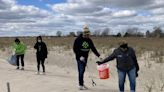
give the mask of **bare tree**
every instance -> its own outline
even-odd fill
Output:
[[[76,34],[78,36],[84,32],[81,31],[77,31]]]
[[[109,36],[110,30],[109,28],[106,28],[102,31],[101,36]]]
[[[70,32],[68,36],[72,36],[75,37],[75,35],[76,37],[75,32]]]
[[[153,36],[158,38],[162,36],[163,33],[161,28],[159,27],[154,27],[154,31],[152,33]]]
[[[151,37],[151,34],[149,30],[147,30],[146,33],[146,37]]]
[[[145,35],[142,33],[138,31],[140,30],[136,27],[132,27],[134,28],[128,28],[125,34],[124,33],[124,37],[143,37]]]
[[[100,36],[101,34],[100,35],[101,30],[95,30],[93,33],[94,36]]]
[[[62,36],[62,32],[61,31],[57,31],[56,34],[56,36],[61,37]]]
[[[122,36],[120,32],[115,36],[117,37],[121,37]]]

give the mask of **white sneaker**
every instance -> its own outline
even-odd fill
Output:
[[[88,88],[88,87],[84,85],[83,88],[87,90]]]
[[[37,75],[41,74],[39,73],[41,72],[36,72]]]
[[[43,75],[47,74],[44,72],[39,73],[42,75]]]
[[[79,90],[88,90],[88,86],[87,88],[84,84],[84,86],[79,86]]]
[[[79,86],[79,90],[84,90],[83,86]]]
[[[22,67],[21,70],[24,70],[24,67]]]

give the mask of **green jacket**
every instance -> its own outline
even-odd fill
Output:
[[[20,55],[25,54],[26,49],[27,49],[26,45],[22,42],[21,42],[18,44],[14,43],[12,47],[15,52],[16,55]]]

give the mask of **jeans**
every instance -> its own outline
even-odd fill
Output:
[[[78,77],[79,81],[79,86],[84,86],[84,75],[85,69],[87,62],[82,62],[84,61],[77,60],[78,71],[78,75],[79,79]]]
[[[24,54],[20,55],[16,55],[17,63],[17,67],[19,67],[19,60],[21,57],[21,64],[23,68],[24,66]]]
[[[130,84],[130,88],[131,92],[135,92],[136,82],[136,68],[134,68],[128,71],[122,71],[118,69],[119,85],[119,88],[120,92],[124,92],[124,85],[126,77],[126,75],[127,73],[129,78]]]

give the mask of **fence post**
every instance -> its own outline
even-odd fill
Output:
[[[11,83],[7,82],[7,92],[11,92],[10,89],[10,84]]]

